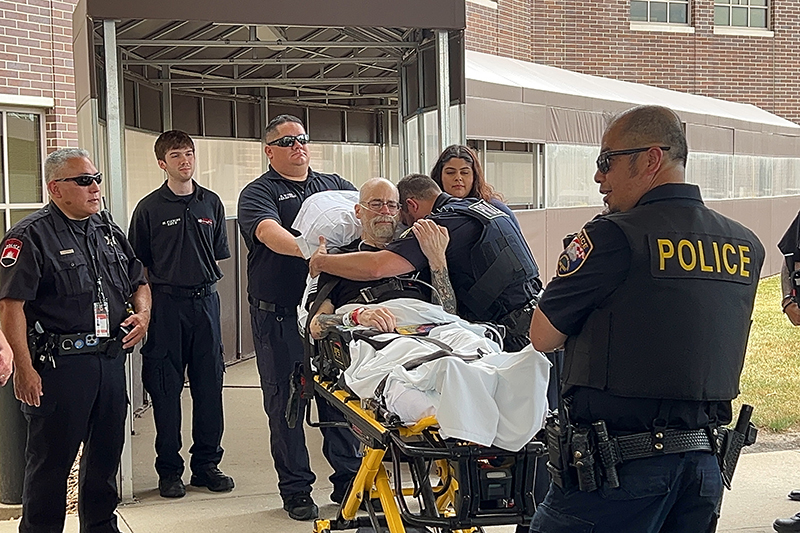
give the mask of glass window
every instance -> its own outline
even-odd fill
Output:
[[[424,126],[424,134],[425,142],[424,147],[425,153],[422,173],[428,174],[440,156],[439,143],[438,112],[434,110],[423,114]]]
[[[420,173],[420,148],[418,124],[419,115],[414,115],[405,122],[406,132],[406,139],[408,154],[408,173]]]
[[[5,190],[5,162],[4,164],[5,155],[4,150],[0,149],[0,203],[6,203]],[[3,122],[4,121],[0,120],[0,147],[5,146],[4,139],[4,135]]]
[[[598,186],[593,177],[596,171],[595,161],[599,152],[598,147],[594,146],[555,144],[546,146],[546,163],[547,207],[599,206],[603,204]]]
[[[700,152],[689,152],[686,170],[686,182],[698,184],[704,198],[713,199],[725,199],[731,197],[731,179],[733,168],[733,156],[729,154],[706,153]]]
[[[9,201],[13,203],[42,203],[42,191],[40,123],[40,118],[38,114],[8,112],[6,116],[7,124],[9,188]]]
[[[485,174],[486,180],[491,185],[503,196],[505,203],[511,204],[536,205],[535,188],[535,162],[533,153],[503,151],[505,152],[487,151],[486,156]]]
[[[668,21],[667,16],[667,2],[650,2],[650,13],[649,22],[656,22],[665,23]]]
[[[10,212],[10,221],[12,226],[21,220],[25,217],[37,211],[39,209],[12,209]]]
[[[767,0],[715,0],[715,25],[720,26],[745,27],[766,29],[768,26],[768,4]]]
[[[630,5],[630,17],[631,21],[636,21],[658,23],[683,24],[688,24],[689,0],[671,0],[667,1],[643,0],[633,0]]]
[[[20,112],[0,110],[0,230],[4,233],[14,224],[43,205],[44,201],[42,158],[43,142],[42,115],[35,112]]]
[[[310,157],[314,164],[314,168],[321,172],[336,173],[360,188],[367,180],[380,175],[380,161],[381,153],[380,146],[375,144],[333,143],[315,143],[310,145]]]
[[[630,16],[632,21],[648,21],[648,6],[646,1],[631,1],[631,9]]]

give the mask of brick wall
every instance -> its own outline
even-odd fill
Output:
[[[531,61],[584,73],[640,83],[755,105],[800,124],[800,67],[795,50],[800,47],[800,3],[792,0],[775,0],[771,2],[771,27],[775,37],[714,35],[714,0],[694,0],[690,1],[693,34],[650,31],[632,31],[629,18],[629,0],[608,0],[601,2],[586,0],[498,0],[497,10],[467,2],[466,49]]]
[[[55,106],[47,111],[45,129],[46,144],[48,153],[58,148],[77,146],[77,127],[72,49],[72,14],[76,0],[0,0],[0,94],[54,98]]]

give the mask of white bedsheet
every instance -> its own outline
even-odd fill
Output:
[[[376,352],[368,342],[355,341],[350,344],[351,365],[345,373],[346,384],[361,397],[374,397],[376,386],[388,375],[384,392],[388,409],[398,414],[405,423],[412,423],[428,415],[436,414],[442,436],[458,438],[484,445],[493,445],[512,451],[520,450],[543,426],[547,408],[546,394],[550,364],[546,357],[531,346],[517,353],[502,352],[497,344],[483,336],[483,326],[471,324],[445,312],[438,306],[416,300],[399,299],[379,304],[390,309],[398,318],[398,325],[452,322],[432,329],[428,336],[442,341],[459,354],[486,353],[480,360],[468,363],[457,357],[446,357],[425,363],[412,370],[405,370],[401,364],[441,349],[436,345],[411,337],[391,333],[375,336],[376,341],[398,337],[386,347]],[[338,313],[354,306],[343,306]]]

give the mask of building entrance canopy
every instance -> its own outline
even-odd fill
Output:
[[[347,142],[349,112],[360,117],[358,125],[378,132],[369,142],[392,145],[392,123],[400,146],[400,169],[405,169],[409,155],[403,136],[402,117],[426,106],[439,111],[439,149],[450,142],[451,64],[456,65],[456,104],[463,101],[463,31],[467,20],[464,0],[406,0],[402,2],[366,2],[359,0],[307,0],[301,4],[247,0],[220,1],[215,0],[78,0],[73,16],[73,53],[80,142],[91,151],[98,165],[109,178],[104,184],[113,216],[124,227],[128,219],[124,140],[126,126],[153,131],[173,129],[173,117],[193,115],[198,128],[190,134],[216,136],[205,127],[216,119],[212,111],[232,123],[227,137],[260,138],[267,119],[284,108],[341,110],[343,142]],[[127,446],[121,465],[121,494],[124,499],[132,498],[131,455]],[[451,61],[451,46],[458,58]],[[201,102],[195,106],[186,106],[186,102]]]

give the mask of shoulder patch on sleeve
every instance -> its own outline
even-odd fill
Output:
[[[4,267],[11,267],[16,263],[22,248],[23,244],[21,240],[14,238],[8,238],[5,242],[1,253],[0,254],[0,264]]]
[[[556,275],[559,277],[565,277],[570,275],[579,270],[593,249],[593,244],[588,236],[585,229],[582,229],[572,240],[561,254],[558,260]]]

